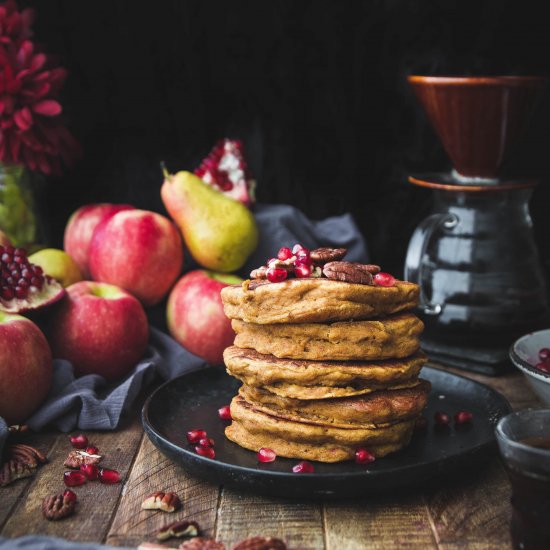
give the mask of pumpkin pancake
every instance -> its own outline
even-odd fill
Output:
[[[279,358],[287,358],[313,360],[335,360],[340,361],[371,360],[406,357],[415,353],[419,348],[419,336],[423,329],[423,322],[411,313],[402,313],[375,320],[351,321],[345,322],[261,325],[233,319],[232,326],[236,334],[234,343],[237,347],[254,349],[263,354],[272,354]]]
[[[306,400],[332,398],[366,394],[380,389],[408,387],[418,384],[417,377],[427,358],[421,351],[408,358],[379,361],[366,362],[354,361],[319,361],[279,359],[272,355],[261,354],[254,350],[231,346],[224,351],[224,359],[228,373],[250,386],[265,389],[282,397]]]
[[[265,446],[275,451],[278,456],[327,462],[335,462],[353,459],[357,448],[365,447],[378,458],[405,447],[409,443],[414,426],[414,419],[403,421],[382,427],[370,428],[343,428],[292,421],[268,414],[258,410],[240,396],[236,396],[231,403],[232,424],[226,428],[225,433],[230,440],[247,449],[256,451]]]
[[[343,428],[373,428],[415,418],[419,415],[426,406],[431,384],[421,379],[416,387],[406,389],[377,391],[365,396],[335,399],[317,400],[303,400],[283,398],[264,390],[244,385],[240,390],[240,395],[258,411],[287,420]]]
[[[305,278],[303,279],[289,279],[281,283],[271,283],[267,281],[246,281],[241,285],[234,285],[223,288],[221,294],[225,312],[229,318],[257,324],[302,323],[311,323],[368,319],[387,315],[414,308],[418,305],[419,287],[413,283],[398,280],[393,287],[387,287],[359,284],[337,281],[325,278]]]

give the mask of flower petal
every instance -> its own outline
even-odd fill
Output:
[[[58,115],[62,112],[62,108],[60,104],[54,100],[50,99],[36,102],[32,106],[32,110],[36,113],[45,116],[54,116]]]
[[[20,130],[25,131],[31,127],[33,123],[33,119],[32,114],[28,108],[29,107],[25,107],[18,111],[14,112],[13,118],[16,124]]]

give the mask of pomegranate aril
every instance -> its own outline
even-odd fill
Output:
[[[195,429],[196,430],[191,430],[187,432],[186,436],[189,443],[197,443],[202,439],[207,437],[207,432],[203,430],[199,430]]]
[[[8,287],[2,287],[0,294],[1,297],[6,300],[10,300],[14,298],[15,297],[15,293],[13,289]]]
[[[300,263],[300,264],[295,265],[294,271],[297,278],[307,278],[311,276],[312,270],[312,266],[310,265]]]
[[[79,470],[73,470],[64,472],[64,482],[66,486],[71,487],[78,486],[82,485],[87,482],[88,479],[85,473]]]
[[[548,362],[539,362],[535,367],[540,370],[544,372],[550,373],[550,363]]]
[[[287,271],[282,268],[269,268],[266,273],[267,278],[270,282],[275,283],[284,281],[287,277]]]
[[[63,492],[63,496],[65,500],[66,499],[72,502],[76,502],[77,500],[77,495],[72,491],[68,489],[67,489]]]
[[[370,453],[366,448],[358,448],[355,453],[355,462],[359,464],[367,464],[375,461],[376,460],[375,456]]]
[[[213,448],[211,447],[204,447],[199,445],[195,447],[195,451],[198,455],[212,459],[216,458],[215,457],[215,452]]]
[[[19,264],[27,263],[26,262],[26,258],[25,258],[21,256],[15,256],[13,259],[14,263]]]
[[[450,419],[449,415],[445,412],[441,411],[437,411],[434,415],[434,418],[436,426],[442,427],[447,426],[450,424]]]
[[[277,258],[282,261],[284,261],[292,257],[293,255],[291,249],[287,247],[281,247],[277,255]]]
[[[35,275],[39,276],[43,275],[43,270],[40,266],[32,264],[31,263],[31,268],[33,271]]]
[[[24,278],[22,277],[18,280],[17,284],[19,287],[24,288],[28,288],[30,285],[28,281]]]
[[[421,416],[416,419],[414,429],[419,432],[426,431],[428,426],[428,421],[426,417],[422,416]]]
[[[31,285],[32,285],[38,288],[41,288],[43,284],[43,280],[36,276],[33,276],[30,280]]]
[[[306,264],[310,264],[311,262],[310,256],[310,252],[307,248],[301,247],[303,248],[298,249],[295,254],[296,256],[296,263],[300,262]]]
[[[293,256],[294,255],[295,255],[301,250],[304,248],[301,244],[297,243],[296,243],[292,249]]]
[[[306,461],[302,461],[292,467],[292,471],[295,473],[312,473],[314,472],[314,468],[312,464],[310,462]]]
[[[79,434],[75,436],[70,436],[70,442],[73,447],[79,449],[83,449],[87,447],[88,445],[88,439],[85,435],[81,434]]]
[[[541,348],[539,351],[539,357],[542,361],[549,360],[550,358],[550,348]]]
[[[97,455],[99,454],[99,450],[98,447],[94,446],[89,446],[85,448],[86,453],[93,455]]]
[[[215,443],[213,439],[211,438],[204,438],[199,440],[199,445],[203,447],[214,447],[215,445]]]
[[[90,481],[97,480],[97,479],[99,475],[99,469],[97,465],[93,464],[84,464],[80,466],[80,471],[82,471]]]
[[[379,286],[388,287],[394,286],[395,284],[395,279],[391,274],[383,272],[379,272],[374,275],[373,279],[375,283]]]
[[[454,420],[456,425],[462,425],[467,424],[472,422],[473,416],[471,412],[467,411],[458,411],[454,416]]]
[[[26,257],[26,250],[22,248],[16,248],[13,252],[14,256],[19,256]]]
[[[120,475],[118,471],[105,468],[101,468],[99,472],[98,478],[101,483],[108,484],[115,484],[120,482]]]
[[[32,272],[30,269],[26,268],[21,270],[21,277],[30,282],[33,276]]]
[[[258,462],[265,463],[269,463],[275,461],[276,457],[277,457],[276,452],[269,448],[261,448],[258,452],[257,456],[258,460]]]
[[[28,294],[28,288],[24,287],[16,286],[15,289],[15,293],[16,297],[21,299],[25,298]]]
[[[222,420],[232,420],[230,408],[229,404],[217,410],[219,411],[218,412],[219,416]]]

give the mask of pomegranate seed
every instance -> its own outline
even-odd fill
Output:
[[[269,448],[261,448],[258,452],[257,456],[258,460],[258,462],[265,463],[269,463],[275,461],[276,457],[277,457],[276,452]]]
[[[367,449],[363,448],[358,448],[355,453],[355,462],[359,464],[367,464],[375,461],[375,456],[370,453]]]
[[[454,420],[456,425],[462,425],[470,423],[472,421],[473,417],[472,413],[467,411],[458,411],[454,416]]]
[[[204,438],[199,440],[199,445],[203,447],[214,447],[215,445],[215,443],[213,439],[211,438]]]
[[[284,281],[287,277],[287,271],[282,268],[269,268],[266,273],[267,278],[270,282],[275,283]]]
[[[211,447],[195,446],[195,451],[198,455],[212,459],[216,458],[215,457],[215,452],[213,448]]]
[[[304,249],[304,248],[301,244],[297,243],[297,245],[296,243],[292,249],[293,256],[294,255],[295,255],[300,251]]]
[[[312,266],[307,264],[302,263],[298,264],[298,262],[295,266],[294,271],[297,278],[307,278],[311,276],[312,270]]]
[[[434,415],[434,418],[436,425],[440,427],[447,426],[450,424],[450,419],[449,415],[445,412],[441,411],[437,411]]]
[[[15,293],[13,289],[8,287],[2,287],[0,294],[1,297],[6,300],[10,300],[14,298],[15,297]]]
[[[68,489],[66,489],[63,493],[64,500],[65,499],[67,499],[72,502],[76,502],[77,500],[77,495],[72,491]]]
[[[293,473],[312,473],[314,472],[314,468],[312,464],[310,462],[306,461],[301,461],[292,468]]]
[[[189,443],[197,443],[202,439],[207,437],[207,432],[203,430],[191,430],[187,432],[186,436]]]
[[[428,421],[426,417],[422,416],[421,416],[416,419],[414,428],[415,430],[420,432],[422,431],[426,431],[428,426]]]
[[[85,435],[81,434],[74,436],[70,436],[70,442],[73,447],[79,449],[83,449],[87,447],[88,443],[88,439]]]
[[[386,287],[390,287],[395,285],[395,279],[391,274],[383,272],[378,272],[380,273],[375,274],[373,278],[375,283],[380,286]]]
[[[73,470],[64,472],[64,482],[66,486],[71,487],[78,486],[82,485],[87,482],[87,477],[85,473],[79,470]]]
[[[99,469],[97,465],[93,464],[84,464],[80,466],[80,471],[84,472],[84,473],[88,479],[88,480],[92,481],[97,479],[99,475]]]
[[[17,286],[15,288],[15,294],[17,298],[21,299],[25,298],[28,294],[28,289],[23,287]]]
[[[219,416],[222,420],[232,420],[230,408],[229,404],[217,410],[219,411],[218,412]]]
[[[32,264],[31,263],[31,267],[35,275],[39,276],[43,275],[43,270],[40,266]]]
[[[539,351],[539,358],[543,361],[550,359],[550,348],[541,348]]]
[[[541,362],[537,364],[536,363],[535,367],[540,370],[544,372],[550,373],[550,364],[547,362]]]
[[[120,475],[118,471],[111,469],[103,468],[99,470],[98,478],[100,482],[106,484],[115,484],[120,482]]]
[[[293,256],[291,249],[287,247],[281,247],[277,255],[277,258],[282,261],[283,261],[287,260]]]
[[[95,446],[88,446],[86,449],[86,453],[93,455],[98,455],[99,453],[99,449]]]
[[[22,248],[16,248],[13,253],[15,257],[16,256],[19,256],[26,257],[26,250]]]
[[[302,247],[301,249],[297,250],[295,254],[296,256],[296,262],[300,262],[308,265],[311,264],[310,251],[306,248]]]

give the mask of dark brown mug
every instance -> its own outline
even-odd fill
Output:
[[[547,83],[547,79],[540,77],[505,76],[487,77],[455,77],[409,76],[408,80],[416,96],[423,107],[459,175],[469,178],[482,178],[493,179],[497,178],[499,169],[510,149],[524,129]]]

